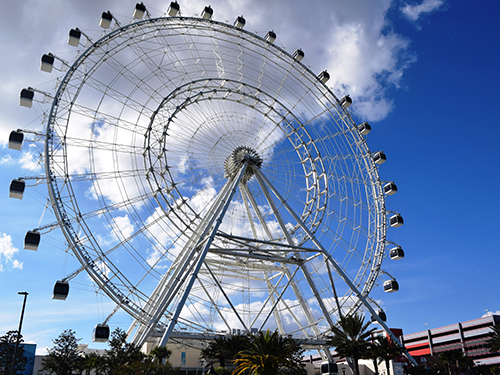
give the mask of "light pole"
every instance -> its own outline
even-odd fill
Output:
[[[26,302],[26,301],[28,294],[27,292],[18,292],[19,295],[24,295],[24,299],[22,309],[19,326],[17,338],[16,343],[14,350],[13,358],[12,363],[10,375],[15,375],[15,371],[16,357],[21,335],[21,330],[23,319]]]

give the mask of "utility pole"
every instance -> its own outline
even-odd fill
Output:
[[[28,294],[27,292],[18,292],[19,295],[24,295],[24,299],[22,309],[19,326],[17,338],[16,343],[14,350],[13,358],[12,363],[10,375],[15,375],[15,371],[16,359],[17,352],[20,341],[21,335],[21,331],[24,313],[26,302],[26,301]]]

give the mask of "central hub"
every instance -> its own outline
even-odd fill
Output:
[[[243,176],[241,181],[245,183],[255,174],[255,170],[261,167],[263,160],[256,151],[248,147],[244,146],[238,146],[226,159],[224,163],[225,177],[230,178],[234,178],[245,164],[248,166]]]

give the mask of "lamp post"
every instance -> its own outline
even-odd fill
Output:
[[[10,375],[15,375],[15,371],[16,357],[21,335],[21,330],[23,319],[26,302],[26,301],[28,294],[27,292],[18,292],[19,295],[24,295],[24,299],[22,309],[19,326],[17,338],[16,343],[14,350],[13,358],[12,363]]]

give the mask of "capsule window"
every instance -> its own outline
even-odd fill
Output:
[[[404,223],[404,221],[401,215],[400,214],[396,214],[390,217],[390,226],[393,227],[398,227],[403,225]]]
[[[298,49],[294,52],[293,57],[294,59],[298,61],[300,61],[304,58],[305,54],[304,53],[301,49]]]
[[[34,96],[34,92],[32,89],[28,88],[27,89],[23,89],[20,94],[20,105],[31,109]]]
[[[373,161],[377,164],[383,164],[387,159],[386,155],[381,151],[377,152],[373,155]]]
[[[41,68],[40,66],[41,71],[48,72],[48,73],[52,72],[52,70],[54,62],[54,57],[53,55],[49,53],[50,54],[44,54],[41,59]]]
[[[105,324],[97,324],[94,329],[92,335],[92,341],[95,342],[107,342],[109,338],[110,334],[109,326]]]
[[[325,70],[326,71],[322,71],[318,76],[318,79],[324,83],[326,83],[330,78],[330,77],[329,73]]]
[[[175,17],[180,10],[180,5],[175,1],[176,2],[171,2],[167,13],[168,13],[169,16],[174,17]]]
[[[137,3],[134,10],[133,17],[137,19],[142,19],[146,10],[146,9],[145,5],[141,2],[142,3]]]
[[[202,12],[201,14],[201,18],[204,19],[211,19],[213,14],[213,10],[210,6],[206,6]]]
[[[241,29],[245,26],[246,22],[246,20],[242,17],[244,16],[240,16],[235,20],[234,25],[236,28]]]
[[[10,185],[10,188],[9,197],[18,199],[22,199],[23,197],[24,192],[25,188],[25,181],[17,179],[13,179]]]
[[[269,43],[273,43],[276,40],[277,36],[275,32],[273,31],[269,31],[265,36],[265,40],[269,42]]]
[[[384,186],[384,193],[387,195],[392,195],[396,193],[398,189],[397,188],[396,184],[394,182],[390,182],[385,185]]]
[[[367,122],[363,122],[362,124],[358,125],[358,132],[359,130],[360,134],[365,135],[369,134],[371,131],[371,127],[369,123]]]
[[[338,365],[334,362],[323,362],[321,365],[321,375],[337,375],[338,373]]]
[[[377,312],[376,310],[376,315],[384,322],[388,321],[387,320],[387,317],[385,312],[382,310],[378,310]],[[377,322],[377,320],[372,314],[371,318],[371,322]]]
[[[16,131],[12,131],[9,136],[9,149],[20,150],[21,150],[23,143],[24,138],[24,134],[22,132]]]
[[[69,286],[68,282],[64,281],[57,281],[54,286],[53,292],[52,299],[62,300],[66,299],[69,293]]]
[[[396,260],[403,259],[405,255],[403,250],[402,248],[398,246],[399,247],[395,247],[390,250],[390,257],[392,260]]]
[[[385,281],[383,286],[385,292],[390,293],[395,292],[399,290],[399,286],[396,280],[388,280],[386,281]]]
[[[107,12],[103,12],[101,18],[99,25],[101,27],[105,29],[107,29],[110,27],[112,19],[113,18],[110,12],[108,10]]]
[[[68,41],[67,43],[72,46],[76,47],[80,44],[79,43],[81,36],[81,31],[78,29],[71,29],[69,33]]]
[[[352,100],[349,95],[347,95],[341,98],[343,99],[340,100],[340,104],[343,108],[347,109],[352,103]]]
[[[24,249],[36,251],[40,242],[40,237],[41,239],[40,233],[35,231],[28,231],[25,236],[24,247]]]

